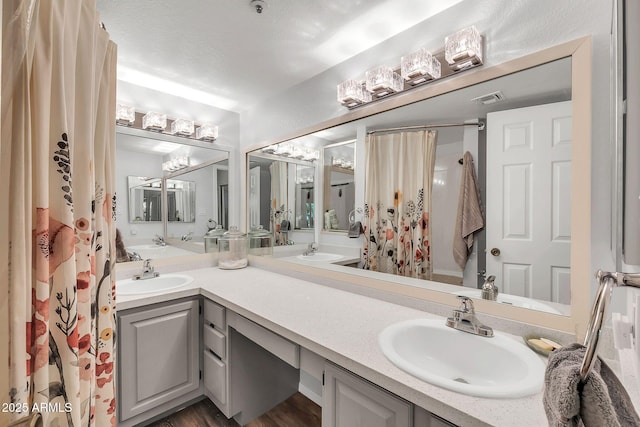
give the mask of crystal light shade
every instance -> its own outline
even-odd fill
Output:
[[[171,172],[179,170],[188,167],[190,164],[190,159],[186,155],[181,157],[177,157],[170,160],[162,164],[162,170],[166,172]]]
[[[211,125],[207,124],[203,124],[203,125],[196,129],[196,139],[200,140],[209,141],[215,141],[218,137],[218,126]]]
[[[133,106],[129,106],[122,104],[117,104],[116,113],[116,123],[120,125],[131,126],[135,121],[135,109]]]
[[[170,133],[175,135],[186,136],[191,136],[194,132],[194,123],[192,120],[179,118],[172,122],[171,129]]]
[[[401,76],[412,85],[420,84],[431,80],[440,78],[441,74],[441,64],[427,49],[421,48],[419,50],[401,58]]]
[[[337,101],[350,108],[372,101],[371,94],[365,90],[362,84],[355,80],[347,80],[337,86]]]
[[[464,69],[474,65],[482,64],[482,38],[475,26],[471,26],[457,32],[454,34],[445,38],[445,57],[451,69],[455,71]]]
[[[304,151],[302,158],[303,159],[307,161],[314,161],[319,159],[319,150],[315,150],[310,148],[306,148]]]
[[[388,95],[392,93],[403,91],[404,84],[401,76],[394,72],[392,68],[387,66],[381,66],[366,72],[366,89],[377,97],[380,97]]]
[[[142,125],[143,129],[148,129],[158,131],[162,131],[166,128],[167,122],[167,118],[166,114],[151,111],[144,115],[142,121]]]

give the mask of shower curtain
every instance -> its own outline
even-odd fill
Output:
[[[3,277],[0,298],[8,301],[9,323],[9,373],[3,384],[3,401],[13,402],[13,408],[42,413],[45,426],[115,426],[114,351],[115,312],[113,267],[115,263],[115,196],[114,192],[116,48],[98,22],[95,0],[4,0],[3,21],[1,178],[4,188],[0,205],[3,230],[0,253],[7,276]],[[9,417],[19,418],[27,414],[14,411]]]
[[[437,131],[413,131],[369,136],[367,143],[365,173],[366,177],[364,222],[363,268],[371,270],[430,280],[432,271],[430,255],[430,221],[431,193],[435,162],[435,156],[437,135]]]

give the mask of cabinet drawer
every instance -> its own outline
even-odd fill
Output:
[[[209,393],[217,402],[213,402],[226,405],[227,385],[225,363],[216,358],[210,351],[204,351],[204,384],[205,388]]]
[[[225,309],[224,307],[209,300],[205,299],[204,304],[204,320],[214,325],[218,330],[223,331],[225,330],[226,323],[225,322]]]
[[[298,345],[245,318],[233,312],[230,312],[229,325],[241,334],[248,338],[293,367],[300,368],[300,353]]]
[[[214,329],[214,327],[208,324],[204,324],[203,338],[205,347],[213,351],[219,358],[224,359],[226,358],[226,339],[225,335],[218,331]]]

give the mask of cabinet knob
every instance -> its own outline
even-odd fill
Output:
[[[490,251],[491,255],[495,256],[499,256],[501,253],[500,249],[496,248],[492,248]]]

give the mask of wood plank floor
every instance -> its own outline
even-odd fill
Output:
[[[247,424],[246,427],[321,427],[321,408],[313,402],[300,393],[296,393],[288,399],[266,413]],[[228,420],[211,401],[205,399],[182,410],[152,424],[148,427],[237,427],[241,426],[234,420]]]

